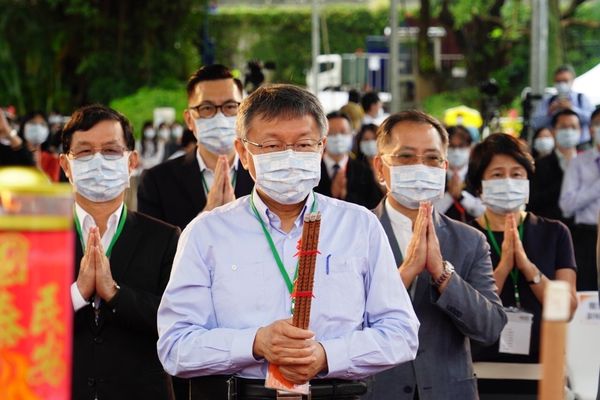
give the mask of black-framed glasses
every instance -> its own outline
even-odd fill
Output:
[[[233,101],[228,101],[220,105],[218,105],[208,102],[202,103],[196,106],[188,107],[189,110],[193,110],[197,113],[200,118],[211,118],[215,116],[219,110],[226,116],[236,116],[239,108],[240,102],[235,101],[231,100]]]
[[[441,155],[437,154],[431,154],[419,155],[411,153],[399,153],[397,154],[383,154],[382,157],[389,165],[393,166],[397,166],[414,165],[420,162],[426,166],[435,167],[441,167],[445,160]]]
[[[284,151],[290,148],[298,152],[317,152],[323,143],[323,139],[315,140],[317,139],[302,139],[292,144],[288,144],[281,140],[267,140],[261,143],[253,142],[243,137],[242,141],[258,148],[261,153],[270,153]]]
[[[94,148],[84,148],[71,150],[67,153],[72,156],[73,159],[81,161],[88,161],[92,159],[96,153],[100,153],[101,157],[108,161],[113,160],[117,160],[123,157],[125,153],[129,151],[127,148],[120,146],[108,146],[98,149],[100,150],[96,152]]]

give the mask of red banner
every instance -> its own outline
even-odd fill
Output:
[[[72,305],[70,298],[70,286],[73,280],[73,250],[74,236],[72,230],[36,232],[0,231],[0,400],[63,400],[71,398]]]

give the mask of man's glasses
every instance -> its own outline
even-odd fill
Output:
[[[123,156],[128,150],[127,148],[120,146],[107,146],[109,147],[101,148],[98,152],[100,153],[101,157],[108,161],[113,160],[117,160],[123,157]],[[81,148],[79,149],[74,149],[70,150],[68,154],[70,154],[73,159],[81,161],[88,161],[92,159],[96,153],[93,148]]]
[[[283,141],[279,140],[268,140],[261,143],[253,142],[244,138],[242,142],[250,144],[258,148],[260,153],[271,153],[275,152],[284,151],[291,147],[294,151],[301,152],[317,152],[323,143],[323,139],[316,140],[314,139],[302,139],[293,144],[288,144]]]
[[[396,154],[385,154],[381,156],[389,165],[394,166],[399,166],[414,165],[420,162],[426,166],[435,167],[440,167],[444,164],[445,159],[438,154],[431,154],[419,155],[411,153],[400,153]]]
[[[228,101],[220,105],[218,105],[208,102],[195,106],[187,108],[196,112],[200,118],[211,118],[215,116],[219,110],[226,116],[236,116],[237,114],[240,103],[235,101]]]

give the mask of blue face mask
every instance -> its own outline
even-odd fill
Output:
[[[226,116],[219,111],[213,118],[200,118],[195,120],[195,134],[199,143],[207,148],[210,152],[221,155],[229,154],[233,149],[236,136],[235,129],[236,116]]]
[[[333,155],[341,155],[347,153],[351,150],[352,146],[352,140],[353,138],[351,134],[343,134],[339,133],[341,134],[328,135],[326,147],[328,152]]]

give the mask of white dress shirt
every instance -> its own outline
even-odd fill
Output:
[[[196,158],[198,162],[200,170],[201,175],[202,175],[209,191],[212,186],[214,181],[214,171],[208,168],[202,157],[196,149]],[[237,172],[238,160],[239,158],[236,152],[232,165],[230,167],[230,177],[232,184],[235,188],[234,182],[233,180]]]
[[[323,156],[323,161],[326,167],[327,172],[330,179],[332,179],[334,174],[334,167],[336,164],[339,166],[339,170],[345,170],[349,159],[349,155],[345,154],[342,159],[338,162],[334,160],[326,152]]]
[[[297,244],[302,232],[303,213],[312,207],[313,195],[309,195],[306,205],[289,233],[281,231],[281,221],[264,203],[259,196],[253,193],[197,217],[184,229],[179,242],[171,276],[158,310],[158,354],[165,370],[172,375],[187,377],[221,374],[260,379],[265,379],[267,364],[264,359],[255,359],[252,351],[257,329],[290,316],[291,299],[259,222],[251,209],[250,200],[252,195],[259,215],[264,221],[288,274],[293,277],[297,261]],[[309,328],[325,349],[328,366],[327,378],[356,379],[368,376],[414,358],[418,347],[418,322],[407,293],[400,279],[386,234],[375,215],[363,207],[316,194],[317,207],[322,219]]]
[[[385,204],[386,210],[388,214],[396,240],[398,244],[403,257],[405,258],[408,245],[412,237],[413,232],[412,225],[412,221],[407,217],[403,214],[392,207],[387,198],[386,197]]]
[[[564,216],[568,218],[574,216],[576,224],[580,224],[597,225],[598,217],[600,210],[600,153],[597,147],[594,147],[582,153],[576,158],[571,160],[565,173],[562,184],[559,204]]]
[[[101,243],[102,247],[106,252],[116,232],[117,228],[123,209],[122,203],[113,214],[108,217],[107,228],[101,238]],[[83,250],[85,254],[85,247],[86,249],[90,228],[97,226],[92,216],[80,207],[79,204],[75,203],[75,212],[79,221],[83,237]],[[84,299],[77,286],[75,281],[71,286],[71,298],[75,312],[84,307],[91,302],[86,299]],[[78,236],[77,240],[81,240]]]

